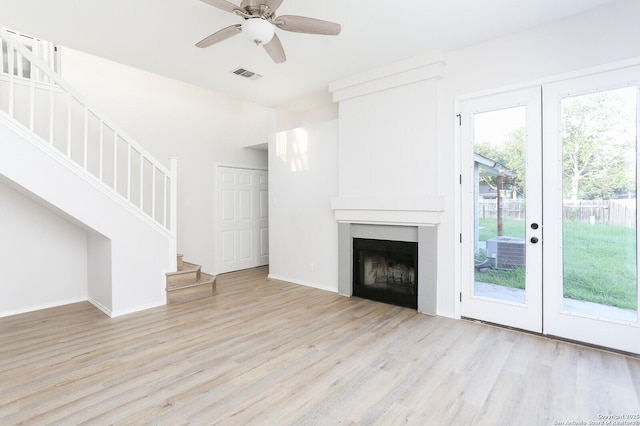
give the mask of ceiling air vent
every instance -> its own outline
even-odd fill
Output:
[[[231,72],[237,75],[251,80],[256,80],[262,77],[262,75],[253,72],[245,69],[243,68],[238,68],[236,69]]]

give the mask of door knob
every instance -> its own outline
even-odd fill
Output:
[[[534,244],[538,243],[539,239],[536,237],[532,237],[530,240],[530,242]]]

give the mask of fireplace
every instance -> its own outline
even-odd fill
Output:
[[[386,284],[387,278],[392,277],[395,285],[391,298],[400,298],[400,302],[390,302],[405,306],[410,306],[419,312],[436,315],[437,297],[437,226],[431,226],[346,223],[338,223],[338,265],[339,293],[348,296],[370,297],[358,293],[358,278],[355,274],[365,275],[364,266],[366,256],[370,258],[366,263],[371,263],[367,268],[371,275],[367,280],[371,283],[375,261],[393,272],[384,274],[376,268],[374,283],[364,286],[364,290],[371,294],[377,295],[382,287],[390,288],[391,284]],[[387,248],[377,246],[378,242],[383,242]],[[359,248],[366,253],[355,254]],[[379,260],[380,255],[388,260]],[[395,254],[386,256],[390,252]],[[362,255],[362,262],[358,262]]]
[[[409,308],[417,309],[418,293],[418,242],[393,241],[359,238],[353,238],[353,296],[360,297]]]

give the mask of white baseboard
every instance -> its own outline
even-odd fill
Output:
[[[338,293],[337,284],[335,289],[328,286],[316,283],[299,280],[289,278],[281,276],[274,275],[272,274],[268,274],[268,279],[272,279],[282,281],[288,282],[294,284],[302,285],[304,286],[327,291],[334,293]]]
[[[74,298],[65,300],[42,304],[29,306],[17,309],[1,312],[0,313],[0,318],[15,315],[56,307],[67,305],[69,304],[87,301],[87,298]]]
[[[151,303],[137,306],[125,309],[124,310],[112,311],[111,317],[113,318],[141,311],[166,305],[166,301],[159,301]]]
[[[89,298],[88,301],[97,308],[108,316],[111,317],[113,316],[111,310],[107,308],[100,303],[95,300],[96,299]]]

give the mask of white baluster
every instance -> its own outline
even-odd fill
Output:
[[[131,200],[130,194],[131,190],[131,153],[132,147],[128,143],[127,148],[127,198],[130,202]]]
[[[144,187],[143,183],[144,179],[144,157],[141,152],[140,155],[140,165],[139,163],[140,171],[140,209],[144,211],[143,207],[144,205]]]
[[[103,178],[103,174],[104,148],[104,124],[103,120],[100,120],[99,129],[99,178],[101,182],[104,182]]]
[[[69,158],[71,157],[72,130],[72,102],[73,98],[71,94],[72,93],[68,93],[67,100],[67,142],[66,153]]]
[[[156,209],[156,169],[155,164],[154,166],[152,162],[152,187],[151,192],[152,190],[151,201],[151,216],[155,221],[156,219],[156,213],[155,215]]]
[[[33,72],[35,67],[31,66],[30,65],[31,73],[29,80],[29,129],[34,133],[35,117],[35,106],[36,102],[35,97],[35,80]]]
[[[114,175],[113,188],[116,193],[118,192],[117,188],[118,166],[118,151],[117,147],[118,143],[118,136],[116,132],[112,129],[114,132],[114,150],[113,155],[114,153],[113,163]]]
[[[54,128],[55,106],[55,93],[54,89],[55,87],[55,83],[52,78],[49,81],[49,143],[53,146],[54,138]]]
[[[39,68],[34,66],[33,63],[30,63],[30,80],[41,81],[41,72]],[[39,39],[33,39],[32,51],[36,57],[41,57],[41,51],[40,47],[41,43]]]
[[[88,109],[85,105],[84,110],[84,130],[83,128],[84,133],[83,138],[84,138],[83,143],[83,166],[85,170],[87,169],[88,157]]]
[[[170,161],[171,181],[170,198],[170,217],[171,221],[169,231],[174,235],[176,234],[177,226],[177,174],[178,166],[176,158],[171,158]]]
[[[166,229],[167,228],[168,220],[167,222],[168,215],[169,217],[168,212],[167,207],[168,209],[169,186],[168,188],[169,183],[169,179],[167,174],[163,174],[163,188],[164,192],[163,199],[163,225]]]
[[[14,64],[14,52],[13,48],[11,44],[7,43],[8,64],[9,80],[9,101],[8,112],[11,117],[14,117],[14,105],[15,87]]]
[[[16,76],[24,78],[23,68],[23,64],[22,55],[17,51],[15,51],[16,58],[15,59],[15,66]]]

